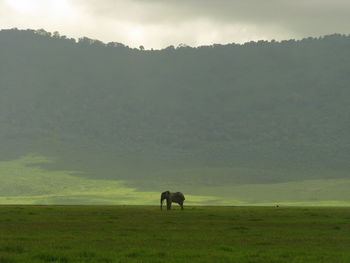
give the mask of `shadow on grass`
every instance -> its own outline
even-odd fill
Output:
[[[0,263],[14,263],[17,262],[13,259],[5,256],[1,256],[0,254]]]
[[[34,258],[39,260],[43,262],[50,262],[63,263],[67,263],[69,262],[68,258],[67,258],[63,256],[59,256],[47,253],[41,253],[34,256]]]
[[[21,254],[25,252],[25,251],[24,247],[23,247],[19,245],[15,245],[11,246],[12,245],[8,245],[1,248],[0,249],[0,253],[1,251],[4,252],[16,254]]]

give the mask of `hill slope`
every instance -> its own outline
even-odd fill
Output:
[[[80,171],[76,176],[105,180],[127,180],[128,184],[143,190],[158,191],[166,188],[187,189],[241,185],[286,183],[309,180],[348,179],[350,148],[350,103],[350,36],[333,35],[317,39],[292,40],[281,42],[253,42],[242,45],[218,45],[193,48],[184,46],[176,48],[171,47],[161,50],[143,50],[131,49],[119,43],[104,43],[84,38],[77,41],[42,31],[1,30],[0,35],[0,138],[2,145],[0,152],[0,161],[13,160],[29,154],[37,154],[56,161],[42,164],[45,169]]]

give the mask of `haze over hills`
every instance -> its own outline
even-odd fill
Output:
[[[268,42],[262,41],[243,44],[216,45],[193,48],[184,45],[157,50],[132,49],[119,43],[104,43],[86,38],[77,41],[43,31],[0,30],[0,165],[0,176],[8,183],[0,187],[0,195],[12,196],[18,186],[15,176],[4,176],[15,160],[23,160],[24,156],[42,156],[53,162],[36,161],[31,165],[49,172],[68,171],[80,180],[123,181],[129,187],[134,187],[139,191],[158,192],[165,189],[184,190],[194,195],[213,196],[215,200],[231,198],[249,203],[335,201],[350,201],[345,188],[349,185],[350,155],[350,36],[334,35],[297,41]],[[32,166],[21,162],[21,169]],[[32,175],[39,171],[31,169],[28,173]],[[23,191],[29,189],[24,182]],[[295,186],[290,192],[286,189]],[[70,194],[61,192],[61,196]]]

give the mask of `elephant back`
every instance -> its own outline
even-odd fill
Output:
[[[185,200],[185,198],[183,194],[184,193],[178,192],[174,192],[176,193],[172,193],[171,199],[176,202],[181,202]]]

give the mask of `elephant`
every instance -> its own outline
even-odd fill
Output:
[[[183,205],[185,198],[183,194],[184,193],[178,192],[174,192],[166,191],[161,194],[160,205],[160,209],[162,210],[163,203],[164,199],[166,199],[167,205],[167,210],[170,210],[172,202],[178,203],[183,211]]]

